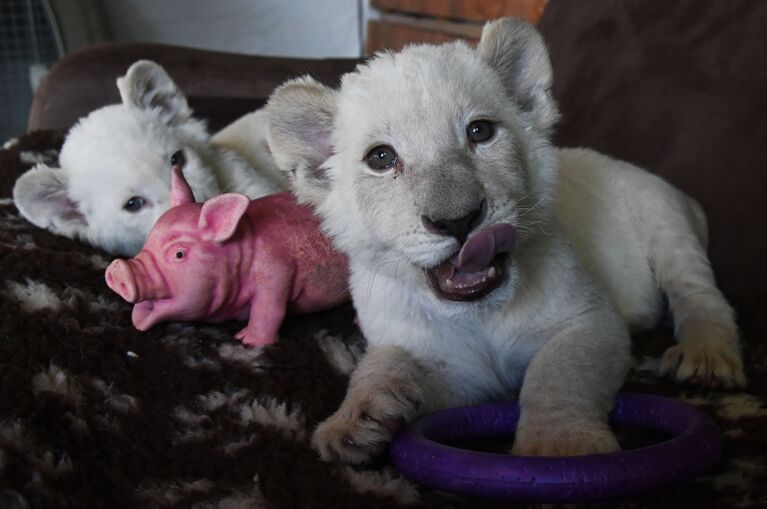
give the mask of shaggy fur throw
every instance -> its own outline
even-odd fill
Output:
[[[62,136],[52,132],[35,132],[7,143],[0,153],[0,508],[121,507],[268,508],[510,507],[429,491],[404,479],[387,463],[370,469],[357,469],[321,462],[308,444],[312,429],[341,403],[349,373],[366,345],[355,326],[352,306],[314,315],[291,316],[282,328],[280,343],[263,350],[247,349],[231,336],[242,324],[166,323],[142,334],[130,325],[131,307],[106,287],[102,273],[111,259],[106,253],[36,228],[20,217],[10,197],[14,179],[37,161],[55,162]],[[710,474],[685,485],[637,499],[598,505],[604,507],[754,507],[767,505],[767,376],[765,349],[750,348],[749,389],[735,392],[695,392],[655,377],[658,356],[671,340],[667,329],[635,338],[637,365],[625,390],[669,395],[696,405],[713,415],[721,427],[725,442],[723,459]],[[627,430],[623,445],[646,443],[650,438]]]

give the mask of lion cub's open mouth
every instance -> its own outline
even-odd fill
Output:
[[[437,266],[427,271],[434,290],[440,296],[451,300],[468,301],[482,298],[500,285],[505,275],[505,257],[513,251],[516,238],[516,229],[511,224],[499,224],[477,232],[469,237],[456,255]]]

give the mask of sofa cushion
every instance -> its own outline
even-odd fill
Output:
[[[115,80],[124,74],[132,63],[141,59],[150,59],[163,66],[185,94],[197,116],[208,121],[209,127],[213,133],[246,113],[262,106],[273,89],[287,79],[309,73],[320,81],[334,85],[342,74],[352,70],[359,60],[352,59],[305,59],[270,57],[238,54],[161,44],[137,43],[109,43],[91,46],[70,54],[57,63],[46,76],[35,94],[28,121],[28,130],[54,129],[65,132],[82,116],[105,105],[120,102]]]

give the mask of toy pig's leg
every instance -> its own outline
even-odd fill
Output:
[[[265,278],[258,278],[250,310],[249,321],[245,327],[234,336],[248,346],[265,346],[276,343],[278,339],[278,332],[285,316],[291,290],[292,277],[293,273],[285,269],[276,268]]]

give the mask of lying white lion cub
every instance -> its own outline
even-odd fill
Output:
[[[41,164],[21,176],[14,187],[15,203],[24,217],[34,224],[57,234],[82,240],[116,254],[132,256],[138,253],[155,221],[169,206],[172,164],[181,165],[197,199],[202,201],[226,191],[241,192],[254,199],[281,190],[283,183],[273,177],[269,160],[259,160],[257,169],[237,153],[214,143],[201,120],[194,118],[185,97],[163,68],[151,61],[142,60],[133,64],[117,82],[122,102],[100,108],[81,119],[68,133],[59,158],[61,168],[52,168]]]
[[[266,108],[268,140],[278,166],[294,175],[294,187],[301,199],[314,205],[336,245],[350,256],[352,296],[369,349],[354,372],[342,407],[316,429],[312,440],[323,458],[361,464],[380,452],[398,423],[435,409],[510,397],[520,388],[521,417],[512,452],[525,455],[572,455],[618,450],[606,418],[631,362],[626,322],[635,327],[653,326],[662,308],[661,290],[667,294],[676,320],[679,345],[665,354],[666,368],[680,378],[717,379],[727,385],[744,384],[733,312],[716,287],[704,250],[704,219],[697,206],[661,180],[631,166],[586,150],[559,150],[550,145],[548,132],[559,114],[549,92],[552,74],[543,40],[531,26],[519,20],[505,19],[486,24],[477,50],[459,42],[440,46],[413,46],[395,54],[380,54],[344,78],[340,90],[332,90],[308,78],[291,81],[276,90]]]

